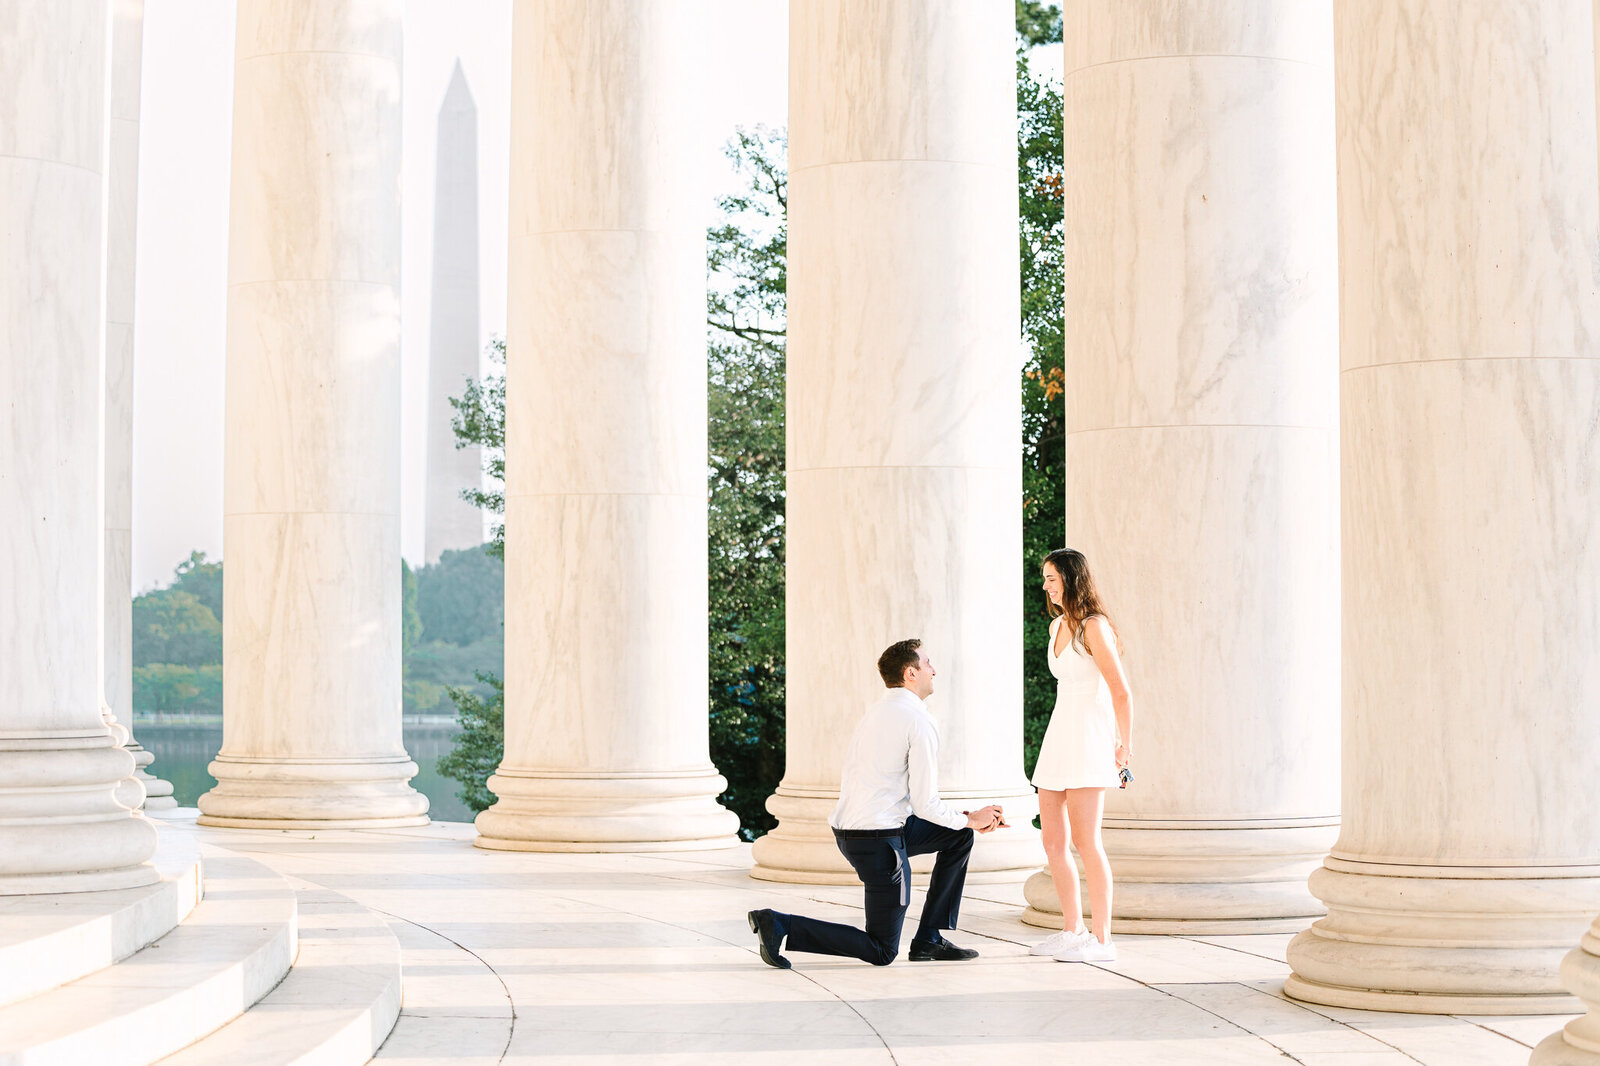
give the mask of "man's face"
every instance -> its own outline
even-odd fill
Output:
[[[933,665],[923,650],[919,649],[917,664],[906,669],[904,687],[922,699],[927,699],[934,691],[933,679],[937,675]]]

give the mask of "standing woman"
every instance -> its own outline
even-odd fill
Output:
[[[1101,834],[1105,789],[1120,786],[1119,774],[1131,761],[1131,694],[1120,659],[1120,642],[1097,593],[1083,553],[1069,548],[1051,551],[1042,564],[1042,584],[1052,618],[1046,652],[1051,673],[1057,680],[1057,696],[1032,779],[1038,789],[1042,838],[1066,927],[1030,949],[1034,955],[1053,955],[1057,961],[1114,961],[1118,953],[1110,940],[1112,877]],[[1069,839],[1083,864],[1091,902],[1092,932],[1084,931],[1078,873],[1069,848]]]

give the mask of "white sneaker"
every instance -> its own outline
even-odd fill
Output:
[[[1071,931],[1063,930],[1030,947],[1030,954],[1038,956],[1054,956],[1067,949],[1079,946],[1086,940],[1093,940],[1092,934],[1085,931]]]
[[[1110,942],[1103,943],[1089,934],[1086,939],[1068,946],[1053,956],[1056,962],[1080,962],[1095,963],[1116,961],[1118,956],[1115,944]]]
[[[1027,950],[1027,954],[1031,956],[1051,956],[1067,948],[1067,944],[1074,943],[1082,933],[1069,933],[1066,929],[1058,933],[1053,933]]]

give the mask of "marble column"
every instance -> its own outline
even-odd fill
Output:
[[[1177,9],[1159,0],[1096,0],[1072,6],[1065,33],[1066,405],[1066,545],[1084,550],[1122,637],[1134,703],[1135,786],[1107,795],[1105,840],[1115,875],[1114,929],[1123,932],[1270,932],[1299,930],[1323,910],[1304,882],[1336,837],[1339,808],[1338,750],[1337,295],[1331,18],[1328,3],[1200,4]],[[1047,869],[1028,882],[1025,920],[1052,928],[1062,923],[1056,889]]]
[[[862,712],[884,691],[874,663],[885,646],[908,637],[921,637],[939,675],[929,707],[941,731],[940,791],[956,805],[1002,803],[1014,828],[979,837],[970,865],[975,879],[1020,879],[1039,859],[1036,798],[1023,775],[1021,713],[1019,306],[1014,31],[1010,5],[962,0],[791,0],[790,13],[787,594],[787,747],[785,776],[767,805],[780,824],[755,844],[756,878],[809,883],[855,883],[828,830],[847,740]]]
[[[104,0],[0,6],[0,228],[12,253],[0,257],[0,524],[0,789],[0,894],[77,891],[128,887],[154,882],[155,828],[116,799],[119,785],[134,773],[134,757],[113,738],[102,715],[100,656],[103,425],[102,256],[109,9]]]
[[[1583,936],[1579,946],[1568,953],[1561,963],[1560,972],[1565,989],[1581,1000],[1587,1012],[1541,1042],[1536,1048],[1530,1060],[1530,1066],[1600,1066],[1600,919],[1597,919]]]
[[[292,828],[398,826],[426,823],[427,799],[407,785],[417,768],[404,752],[401,729],[400,552],[399,548],[401,0],[239,0],[237,18],[228,312],[224,518],[224,739],[210,771],[219,784],[199,799],[202,825]]]
[[[1600,895],[1600,823],[1589,800],[1600,774],[1600,655],[1600,479],[1595,478],[1600,381],[1600,165],[1597,161],[1594,46],[1589,5],[1547,0],[1490,0],[1466,7],[1435,0],[1354,0],[1336,5],[1342,365],[1344,821],[1337,843],[1310,883],[1329,915],[1289,944],[1289,995],[1317,1003],[1423,1013],[1506,1014],[1579,1011],[1557,977],[1561,957],[1585,933]]]
[[[480,447],[459,447],[451,424],[456,413],[450,399],[463,393],[467,380],[479,378],[479,303],[477,145],[477,111],[458,60],[438,116],[432,260],[425,513],[425,559],[436,563],[444,551],[476,547],[484,542],[482,511],[461,497],[462,491],[482,484]]]
[[[104,641],[105,701],[109,715],[126,730],[132,729],[132,641],[131,622],[133,369],[135,257],[143,0],[114,0],[112,24],[105,313],[105,472]],[[146,809],[175,808],[172,785],[147,771],[155,757],[130,735],[124,745],[133,753]]]
[[[726,785],[709,760],[707,713],[706,423],[704,189],[696,120],[704,65],[703,10],[693,0],[518,0],[514,7],[506,454],[506,646],[505,758],[488,784],[499,800],[477,817],[478,847],[507,850],[616,851],[705,849],[734,845],[738,819],[714,801]]]

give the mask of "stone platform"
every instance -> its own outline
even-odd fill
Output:
[[[1322,1066],[1525,1066],[1531,1046],[1569,1020],[1564,1017],[1502,1018],[1438,1017],[1308,1007],[1283,998],[1287,935],[1121,937],[1121,961],[1108,966],[1068,965],[1026,955],[1039,931],[1022,924],[1022,885],[972,885],[955,941],[983,952],[976,962],[871,966],[796,953],[792,972],[761,965],[743,914],[767,906],[859,922],[858,890],[754,881],[748,846],[707,853],[590,855],[488,852],[474,848],[470,825],[438,823],[415,829],[317,832],[192,829],[201,841],[247,855],[290,878],[339,893],[385,918],[402,945],[404,1009],[374,1062],[461,1066],[632,1063],[890,1064],[1061,1062],[1141,1064],[1318,1064]]]

